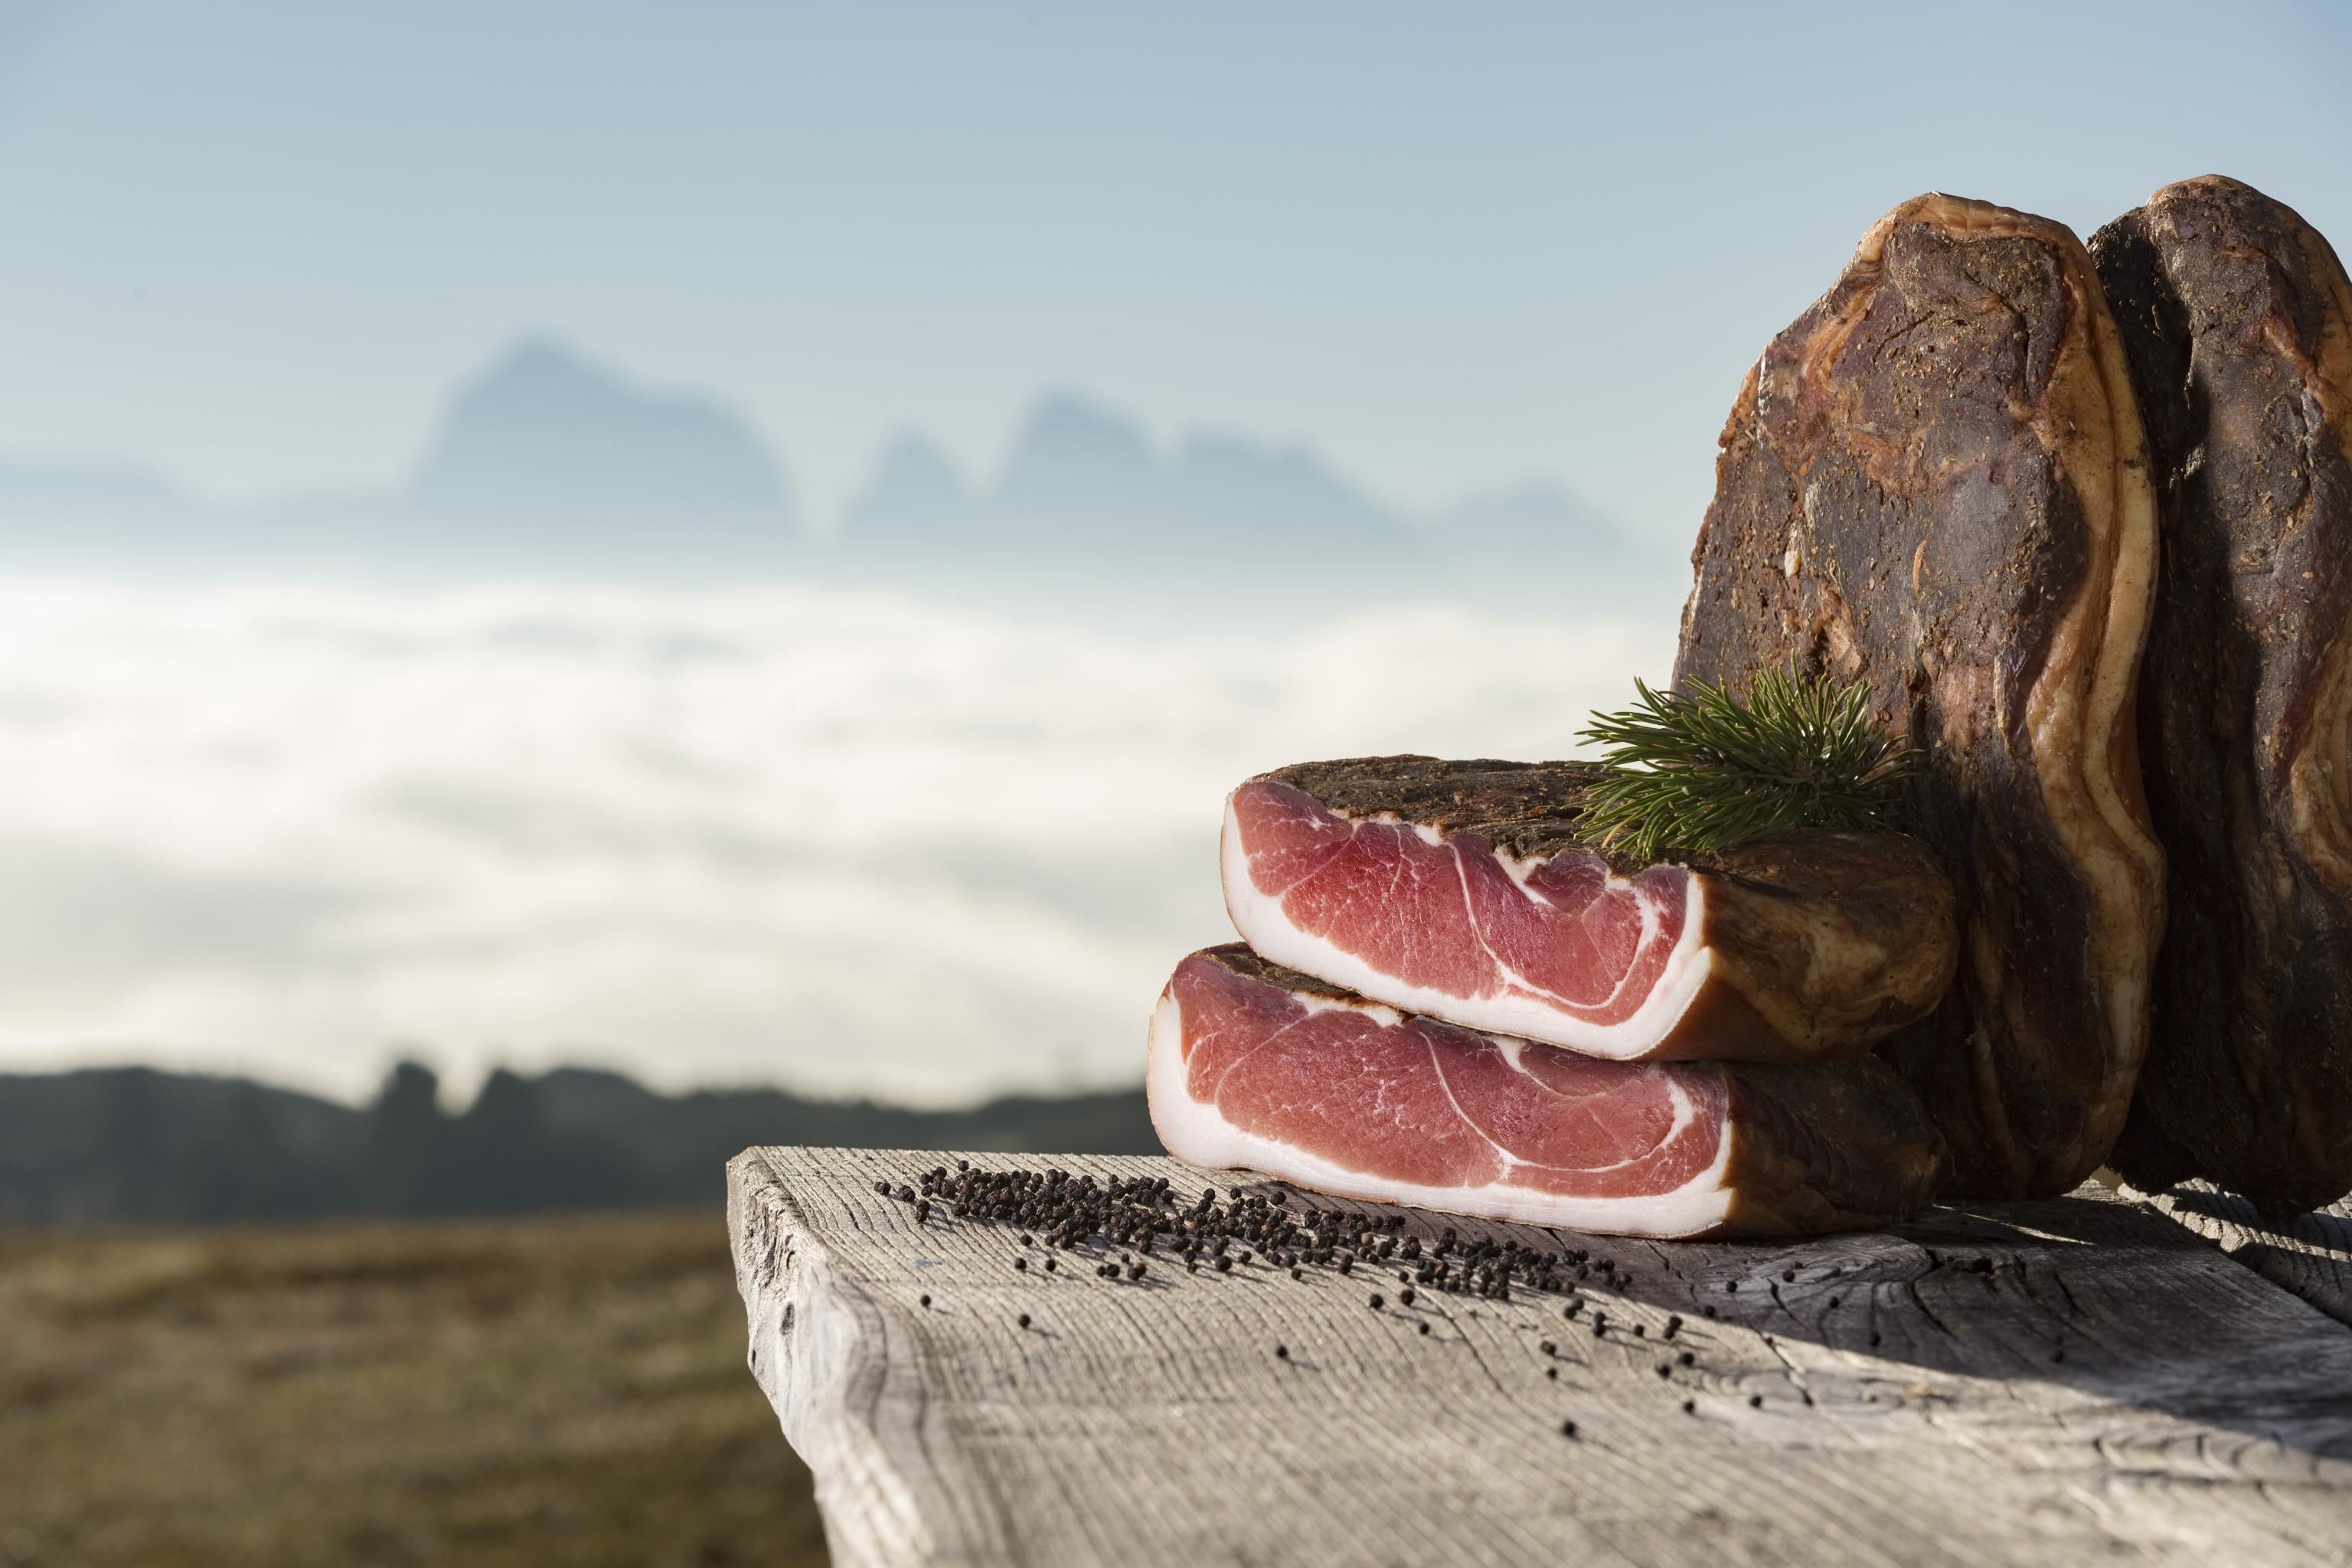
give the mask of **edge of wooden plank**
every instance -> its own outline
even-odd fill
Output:
[[[891,1455],[921,1450],[929,1413],[919,1377],[891,1378],[888,1315],[841,1274],[759,1147],[729,1162],[729,1218],[738,1284],[749,1321],[749,1366],[796,1452],[823,1455],[824,1465],[812,1469],[832,1560],[837,1568],[993,1556],[986,1548],[1004,1538],[999,1521],[974,1516],[964,1500],[892,1462]]]
[[[1910,1529],[1932,1516],[1935,1532],[1907,1542],[1920,1556],[1978,1565],[2008,1559],[1963,1527],[1997,1493],[2009,1520],[2035,1519],[2032,1542],[2048,1549],[2071,1531],[2114,1551],[2133,1543],[2150,1560],[2200,1562],[2200,1543],[2248,1526],[2253,1534],[2238,1542],[2247,1561],[2333,1562],[2332,1550],[2311,1543],[2340,1538],[2342,1475],[2330,1494],[2319,1471],[2339,1449],[2344,1407],[2330,1397],[2322,1407],[2307,1397],[2313,1364],[2334,1369],[2336,1387],[2351,1341],[2338,1323],[2252,1269],[2234,1268],[2178,1220],[2145,1197],[2104,1188],[2081,1193],[2095,1205],[1991,1205],[1933,1212],[1895,1237],[1898,1253],[1847,1278],[1853,1238],[1835,1238],[1798,1255],[1755,1244],[1682,1244],[1668,1257],[1653,1245],[1595,1237],[1595,1248],[1631,1263],[1642,1282],[1594,1286],[1613,1310],[1623,1299],[1628,1323],[1649,1322],[1671,1307],[1688,1312],[1703,1290],[1738,1307],[1693,1336],[1727,1335],[1688,1385],[1651,1383],[1647,1354],[1626,1346],[1633,1363],[1579,1375],[1584,1386],[1565,1392],[1580,1421],[1589,1414],[1575,1399],[1598,1396],[1612,1417],[1604,1427],[1595,1407],[1580,1460],[1600,1510],[1545,1511],[1527,1500],[1552,1496],[1549,1475],[1534,1493],[1517,1471],[1505,1477],[1515,1533],[1486,1540],[1474,1530],[1459,1542],[1468,1555],[1487,1563],[1550,1561],[1533,1520],[1549,1520],[1551,1528],[1597,1531],[1578,1554],[1658,1564],[1678,1563],[1729,1528],[1738,1542],[1763,1543],[1779,1516],[1768,1508],[1681,1510],[1675,1529],[1662,1531],[1646,1510],[1621,1508],[1609,1478],[1637,1458],[1668,1475],[1692,1452],[1727,1453],[1744,1464],[1759,1436],[1793,1442],[1786,1452],[1760,1451],[1783,1484],[1801,1475],[1825,1498],[1860,1499],[1867,1491],[1842,1462],[1820,1463],[1817,1449],[1849,1450],[1865,1465],[1890,1465],[1889,1446],[1930,1441],[1948,1433],[1969,1455],[1993,1448],[2027,1457],[2013,1478],[1971,1471],[1990,1491],[1970,1491],[1960,1512],[1948,1504],[1921,1513],[1921,1500],[1906,1492],[1874,1516],[1883,1530],[1891,1519]],[[967,1377],[973,1336],[967,1322],[985,1321],[997,1331],[982,1333],[992,1350],[1007,1342],[1003,1322],[1034,1289],[1089,1289],[1071,1280],[1047,1288],[1003,1271],[1002,1231],[950,1225],[937,1245],[907,1246],[912,1234],[905,1208],[873,1193],[876,1181],[913,1182],[937,1163],[955,1164],[955,1153],[761,1147],[730,1161],[730,1226],[751,1332],[751,1367],[793,1445],[811,1461],[835,1561],[849,1568],[873,1563],[1107,1560],[1098,1535],[1064,1517],[1097,1478],[1092,1456],[1138,1437],[1131,1425],[1103,1428],[1100,1409],[1069,1397],[1072,1384],[1054,1372],[1097,1368],[1091,1357],[1072,1361],[1051,1348],[1015,1348],[1021,1396],[996,1397],[1013,1380]],[[2141,1273],[2125,1289],[2069,1268],[2071,1247],[2111,1237],[2142,1253],[2175,1259],[2184,1273],[2208,1282],[2211,1327],[2194,1330],[2201,1358],[2194,1367],[2160,1362],[2161,1385],[2121,1385],[2110,1362],[2142,1346],[2137,1337],[2120,1346],[2100,1324],[2114,1322],[2117,1301],[2137,1302],[2155,1277]],[[1249,1499],[1237,1516],[1211,1520],[1180,1537],[1189,1554],[1138,1554],[1160,1562],[1284,1560],[1282,1524],[1296,1522],[1300,1499],[1283,1495],[1276,1465],[1235,1496]],[[1513,1355],[1512,1331],[1538,1332],[1533,1321],[1473,1330],[1465,1341],[1503,1353],[1475,1357],[1476,1377],[1495,1382],[1500,1409],[1552,1419],[1559,1412],[1529,1404],[1520,1379],[1548,1405],[1551,1380],[1537,1384],[1538,1361]],[[2020,1365],[1993,1367],[1982,1356],[1958,1354],[1949,1310],[1973,1302],[1979,1290],[2021,1312],[2021,1331],[1994,1347]],[[971,1155],[973,1162],[1047,1163],[1099,1174],[1175,1166],[1164,1160],[1002,1153]],[[1854,1294],[1864,1318],[1832,1328],[1813,1311],[1823,1289]],[[1804,1555],[1748,1555],[1752,1561],[1894,1561],[1874,1552],[1833,1552],[1816,1541]],[[1507,1435],[1506,1425],[1481,1427],[1459,1455],[1475,1468],[1502,1476],[1501,1462],[1475,1445]],[[1191,1473],[1191,1447],[1163,1450],[1154,1478]],[[1416,1530],[1444,1514],[1443,1498],[1402,1516]],[[938,1291],[949,1318],[914,1310],[917,1290]],[[1198,1405],[1180,1420],[1257,1407],[1244,1401]],[[2028,1504],[2087,1513],[2080,1526],[2029,1510]],[[1803,1411],[1779,1408],[1782,1381],[1804,1395]],[[2322,1354],[2318,1363],[2300,1361],[2287,1342],[2300,1336]],[[1069,1327],[1048,1310],[1043,1331],[1052,1346]],[[1245,1321],[1297,1346],[1297,1336],[1271,1333],[1276,1320],[1244,1311]],[[1940,1555],[1928,1547],[1948,1538],[1971,1542],[1966,1552]],[[1319,1350],[1327,1355],[1363,1336],[1326,1334]],[[2163,1321],[2202,1322],[2194,1302],[2185,1316],[2176,1301]],[[1231,1305],[1241,1308],[1248,1284],[1211,1284],[1206,1289],[1236,1291]],[[1349,1330],[1395,1320],[1344,1313]],[[1894,1320],[1883,1320],[1870,1301],[1884,1293]],[[2045,1410],[2064,1417],[2044,1432],[2035,1422]],[[1745,1398],[1752,1389],[1769,1397],[1761,1414]],[[1693,1394],[1704,1406],[1685,1440]],[[2221,1389],[2242,1405],[2216,1412]],[[2003,1386],[1968,1394],[1979,1379],[1999,1379]],[[1012,1363],[992,1352],[985,1364],[1002,1373]],[[1252,1517],[1254,1509],[1280,1500],[1275,1515]],[[1035,1368],[1041,1380],[1033,1390],[1031,1355],[1047,1358]],[[1790,1265],[1804,1271],[1795,1285],[1784,1278]],[[1163,1306],[1146,1319],[1166,1329]],[[1990,1257],[1992,1270],[1961,1267]],[[1379,1514],[1373,1502],[1359,1501],[1365,1518]],[[2060,1359],[2056,1330],[2073,1353]],[[1877,1349],[1882,1326],[1895,1343]],[[1761,1357],[1747,1342],[1761,1333]],[[2060,1470],[2046,1485],[2028,1481]],[[1665,1415],[1680,1397],[1682,1415]]]
[[[2158,1193],[2126,1186],[2120,1191],[2189,1230],[2219,1245],[2226,1255],[2337,1321],[2352,1326],[2352,1196],[2326,1208],[2279,1221],[2264,1220],[2248,1201],[2200,1178]]]

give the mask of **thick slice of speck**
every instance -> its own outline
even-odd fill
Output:
[[[1266,959],[1402,1009],[1617,1060],[1682,1059],[1811,1062],[1856,1055],[1936,1006],[1958,963],[1950,883],[1921,844],[1897,833],[1816,831],[1792,834],[1713,857],[1638,865],[1613,862],[1577,826],[1583,797],[1598,774],[1591,765],[1397,756],[1297,764],[1249,780],[1228,798],[1221,851],[1226,906],[1240,935]]]
[[[1494,1219],[1655,1237],[1788,1236],[1878,1226],[1929,1201],[1946,1168],[1943,1145],[1916,1100],[1886,1066],[1870,1058],[1811,1067],[1717,1063],[1608,1062],[1528,1040],[1491,1036],[1382,1005],[1276,965],[1236,943],[1188,956],[1165,989],[1151,1023],[1148,1086],[1152,1121],[1171,1154],[1199,1167],[1247,1167],[1335,1195],[1414,1205]]]

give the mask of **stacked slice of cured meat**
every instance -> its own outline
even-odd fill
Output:
[[[1246,943],[1187,958],[1154,1015],[1149,1085],[1154,1118],[1171,1152],[1203,1164],[1247,1163],[1334,1191],[1574,1226],[1665,1235],[1787,1233],[1880,1223],[1937,1193],[2024,1197],[2064,1193],[2108,1160],[2143,1186],[2202,1173],[2276,1212],[2325,1204],[2352,1186],[2352,280],[2329,246],[2292,211],[2239,183],[2210,176],[2168,186],[2084,244],[2051,219],[1934,193],[1903,204],[1868,230],[1836,284],[1765,348],[1727,420],[1677,651],[1676,683],[1742,690],[1769,670],[1865,689],[1874,720],[1913,750],[1899,814],[1915,835],[1799,833],[1717,856],[1630,865],[1577,831],[1589,772],[1575,765],[1384,758],[1295,765],[1247,782],[1227,802],[1222,862],[1228,910]]]
[[[1575,819],[1592,773],[1583,766],[1391,757],[1305,764],[1249,780],[1229,797],[1222,852],[1228,908],[1249,945],[1210,949],[1180,964],[1153,1016],[1148,1083],[1154,1122],[1171,1152],[1198,1165],[1247,1165],[1325,1191],[1573,1227],[1664,1236],[1807,1234],[1885,1224],[1932,1197],[1946,1168],[1943,1142],[1900,1078],[1866,1054],[1877,1039],[1931,1011],[1950,980],[1958,952],[1949,884],[1918,844],[1893,833],[1803,833],[1709,859],[1627,865],[1581,838]]]

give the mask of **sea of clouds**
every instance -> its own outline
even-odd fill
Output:
[[[0,580],[0,1069],[131,1060],[255,1075],[355,1099],[402,1053],[434,1061],[462,1088],[495,1063],[600,1062],[668,1088],[755,1081],[940,1103],[998,1089],[1134,1082],[1150,1003],[1182,952],[1228,937],[1214,870],[1221,795],[1248,773],[1302,758],[1402,751],[1522,757],[1567,755],[1586,713],[1665,670],[1672,625],[1563,613],[1510,618],[1445,604],[1194,631],[1091,628],[817,588],[645,593],[534,585],[383,593],[310,585],[209,587]]]

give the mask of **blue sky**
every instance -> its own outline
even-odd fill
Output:
[[[2167,179],[2221,170],[2266,187],[2346,243],[2352,227],[2352,8],[2328,5],[1809,7],[1004,6],[73,5],[11,3],[0,29],[0,453],[139,458],[224,499],[393,478],[415,457],[453,383],[524,331],[551,331],[654,382],[709,388],[746,412],[824,513],[898,427],[917,424],[983,466],[1040,390],[1076,385],[1137,410],[1162,433],[1207,425],[1304,440],[1389,496],[1417,504],[1529,476],[1561,479],[1640,529],[1680,537],[1706,502],[1714,436],[1744,364],[1831,277],[1874,215],[1928,186],[1999,199],[2092,228]]]

